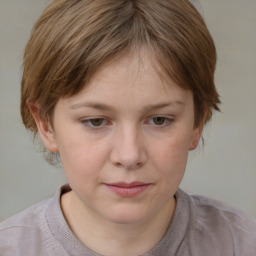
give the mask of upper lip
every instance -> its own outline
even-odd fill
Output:
[[[109,183],[105,185],[119,187],[128,188],[132,187],[141,186],[149,185],[151,183],[147,183],[136,181],[134,182],[128,183],[124,182],[110,183]]]

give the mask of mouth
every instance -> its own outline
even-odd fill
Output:
[[[117,182],[119,183],[104,184],[108,189],[122,197],[133,197],[138,195],[144,192],[151,184],[152,183],[135,182],[129,183],[121,182]]]

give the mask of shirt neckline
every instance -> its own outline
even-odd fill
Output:
[[[60,201],[61,195],[70,191],[71,191],[70,185],[66,184],[59,188],[50,202],[46,210],[46,217],[51,231],[56,240],[60,243],[70,256],[86,255],[91,256],[103,256],[93,251],[81,242],[74,234],[69,227],[66,221],[61,208]],[[148,252],[140,256],[150,256],[159,255],[164,256],[175,255],[183,240],[186,233],[189,228],[191,216],[191,210],[189,204],[189,196],[184,192],[180,189],[178,189],[175,195],[177,203],[173,218],[169,227],[164,237],[159,241],[157,245]]]

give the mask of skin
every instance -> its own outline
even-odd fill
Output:
[[[48,121],[42,120],[38,117],[39,107],[32,103],[30,109],[37,123],[39,133],[46,147],[53,152],[59,152],[68,181],[73,191],[62,196],[61,203],[63,212],[70,227],[79,239],[91,249],[101,254],[108,255],[138,255],[146,252],[155,246],[164,235],[171,221],[176,207],[175,194],[184,174],[189,150],[193,149],[197,146],[203,127],[194,127],[194,110],[193,97],[191,91],[182,89],[169,78],[164,78],[151,66],[152,56],[148,50],[142,50],[140,55],[136,52],[113,59],[104,65],[97,71],[88,84],[81,92],[74,96],[60,99],[55,108],[52,128]],[[120,195],[114,192],[107,185],[118,182],[130,183],[135,181],[147,183],[146,189],[134,196],[129,197]]]

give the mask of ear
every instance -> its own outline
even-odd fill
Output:
[[[194,127],[192,136],[190,145],[189,150],[193,150],[197,147],[200,140],[203,129],[208,112],[208,107],[205,107],[204,112],[203,120],[201,122],[197,127]]]
[[[203,125],[201,125],[199,126],[194,128],[193,131],[193,132],[190,145],[189,148],[189,150],[193,150],[198,146],[199,140],[200,140],[203,128]]]
[[[38,105],[40,104],[28,102],[30,103],[27,103],[29,109],[36,123],[38,130],[39,135],[45,146],[50,152],[58,152],[58,148],[56,143],[54,131],[52,126],[49,121],[50,120],[43,119],[40,115],[40,106]]]

